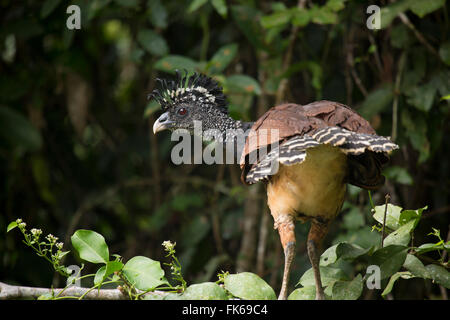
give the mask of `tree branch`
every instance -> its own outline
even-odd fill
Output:
[[[97,289],[85,288],[74,286],[67,288],[61,288],[53,289],[49,288],[33,287],[9,285],[0,281],[0,300],[8,300],[28,298],[37,298],[42,295],[53,293],[54,296],[70,298],[78,298],[83,296],[83,299],[92,300],[128,300],[129,296],[118,289]],[[161,297],[167,295],[167,293],[162,291],[156,291],[143,294],[143,296],[148,295],[160,296]]]
[[[402,22],[403,23],[412,31],[418,40],[418,41],[422,43],[428,51],[436,57],[438,58],[438,60],[442,62],[442,60],[438,52],[437,51],[415,27],[404,13],[399,13],[398,16]]]
[[[283,74],[289,67],[291,63],[295,43],[300,27],[298,26],[292,26],[289,38],[289,42],[288,47],[283,60],[282,69]],[[283,78],[280,82],[278,89],[276,93],[276,104],[280,104],[284,100],[285,96],[285,92],[287,88],[288,83],[288,79]],[[307,0],[299,0],[297,6],[299,8],[304,8]]]
[[[392,128],[391,137],[392,141],[396,141],[397,136],[398,118],[398,102],[400,93],[400,89],[401,81],[403,70],[405,65],[406,55],[407,54],[403,53],[402,54],[399,61],[399,68],[397,72],[396,80],[395,81],[394,94],[394,98],[392,112]]]

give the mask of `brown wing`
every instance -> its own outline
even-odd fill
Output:
[[[244,183],[253,183],[246,179],[248,171],[258,166],[259,162],[249,163],[249,155],[264,147],[268,147],[278,141],[281,151],[289,151],[293,157],[303,160],[301,156],[296,156],[291,152],[304,152],[301,148],[293,149],[292,146],[308,146],[312,144],[298,139],[306,134],[309,141],[312,137],[320,143],[330,143],[339,147],[348,155],[349,163],[349,169],[348,182],[366,188],[375,188],[384,183],[384,178],[381,174],[381,165],[387,161],[384,151],[393,149],[395,145],[391,143],[386,139],[375,135],[375,131],[366,120],[350,108],[342,104],[329,101],[319,101],[307,105],[287,104],[280,105],[270,109],[254,123],[249,133],[241,158],[242,179]],[[283,142],[291,148],[283,150]],[[288,140],[292,141],[295,136],[294,142],[285,142]]]

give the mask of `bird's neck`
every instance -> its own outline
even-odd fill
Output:
[[[201,132],[202,140],[206,143],[215,142],[219,142],[224,149],[227,155],[227,163],[239,163],[240,158],[249,132],[253,122],[246,122],[239,120],[235,120],[228,115],[223,113],[216,115],[202,122],[203,127]],[[228,162],[230,159],[234,159],[233,162]]]
[[[236,140],[236,135],[239,139],[243,134],[246,138],[246,135],[254,122],[246,122],[239,120],[235,120],[228,115],[221,113],[221,114],[206,120],[202,124],[203,127],[202,132],[202,137],[204,141],[210,141],[219,140],[224,143]]]

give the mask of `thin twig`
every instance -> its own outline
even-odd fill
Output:
[[[382,229],[381,240],[381,248],[383,248],[383,244],[385,236],[385,228],[387,212],[388,203],[390,198],[390,195],[388,194],[386,194],[385,199],[385,209],[383,219]]]
[[[379,78],[381,79],[384,72],[383,73],[383,69],[379,53],[378,52],[378,48],[376,44],[375,40],[371,32],[369,32],[368,35],[369,40],[372,46],[375,48],[374,53],[375,60],[375,64],[379,73]]]
[[[444,286],[440,285],[439,286],[440,290],[443,300],[448,300],[448,295],[447,290]],[[448,251],[446,250],[445,249],[442,255],[442,262],[445,263],[445,259],[446,261],[448,255]],[[449,230],[447,234],[446,241],[447,244],[450,240],[450,224],[449,226]]]
[[[403,23],[412,31],[418,40],[418,41],[422,43],[428,51],[438,58],[438,60],[442,62],[442,60],[439,54],[436,50],[415,27],[411,22],[407,16],[407,15],[403,13],[399,13],[398,16]]]
[[[281,74],[285,73],[291,64],[294,46],[300,27],[298,26],[292,26],[289,38],[289,42],[287,50],[284,57],[282,66],[282,70]],[[288,79],[283,78],[280,82],[278,89],[276,93],[276,104],[279,104],[284,101],[286,89],[288,84]],[[307,0],[299,0],[297,6],[299,8],[304,8]]]
[[[224,252],[221,234],[220,220],[219,213],[219,207],[217,201],[219,197],[219,191],[215,188],[211,201],[211,218],[213,235],[216,247],[218,254],[223,254]],[[224,176],[225,166],[219,166],[219,167],[216,179],[216,184],[221,184]]]
[[[355,83],[363,95],[366,97],[368,96],[368,92],[357,73],[355,67],[353,52],[353,46],[354,30],[352,27],[349,32],[347,45],[348,45],[347,49],[345,50],[347,51],[346,62],[348,66],[350,69],[351,76],[352,76]]]
[[[399,63],[399,69],[398,69],[395,83],[394,92],[394,97],[392,113],[392,125],[391,140],[395,142],[397,135],[398,113],[398,103],[400,92],[401,79],[406,59],[406,54],[403,52],[400,58]]]
[[[267,244],[268,227],[269,221],[269,213],[267,209],[267,206],[264,206],[264,209],[262,214],[260,228],[259,233],[259,237],[257,250],[256,269],[256,273],[261,276],[264,274],[264,261]]]

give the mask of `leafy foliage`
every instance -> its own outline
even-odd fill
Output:
[[[0,203],[0,279],[33,286],[60,285],[62,280],[40,264],[31,270],[35,258],[4,233],[9,222],[19,215],[34,225],[44,225],[67,244],[78,230],[96,230],[104,239],[91,248],[97,259],[86,252],[69,255],[42,237],[32,244],[62,276],[67,275],[63,265],[77,264],[86,257],[83,273],[94,275],[80,280],[87,286],[116,283],[124,265],[134,257],[150,257],[154,261],[171,260],[159,245],[170,238],[177,242],[178,269],[182,266],[183,276],[172,284],[178,290],[191,288],[186,283],[200,284],[213,281],[220,270],[258,274],[277,293],[281,281],[283,255],[276,232],[271,231],[263,188],[245,188],[240,184],[238,166],[211,167],[207,166],[175,165],[170,161],[172,143],[166,134],[156,138],[148,133],[160,107],[144,98],[155,87],[155,77],[172,77],[175,69],[204,72],[218,80],[227,93],[231,117],[246,120],[255,119],[275,104],[286,101],[305,104],[321,98],[346,103],[367,118],[379,134],[392,137],[402,148],[392,156],[390,166],[385,170],[386,186],[372,195],[374,203],[382,203],[384,194],[389,193],[397,207],[390,207],[384,247],[407,247],[396,253],[395,263],[389,265],[379,247],[380,235],[369,227],[373,223],[369,196],[357,188],[349,187],[349,196],[324,245],[321,267],[340,269],[344,275],[329,278],[326,294],[332,298],[355,298],[359,292],[361,277],[364,285],[369,260],[374,259],[387,264],[382,289],[396,298],[433,299],[443,296],[438,286],[445,282],[448,225],[449,173],[449,135],[450,45],[448,38],[448,4],[443,0],[398,0],[394,2],[373,2],[381,7],[381,30],[367,30],[367,3],[353,0],[289,1],[284,2],[201,0],[162,1],[156,0],[73,1],[81,10],[81,30],[66,29],[67,3],[59,0],[20,2],[3,0],[0,16],[0,171],[2,179]],[[305,250],[300,244],[291,278],[301,279],[309,265]],[[290,299],[315,297],[310,283],[292,291]],[[164,262],[160,266],[165,275],[155,272],[155,284],[174,274]],[[215,296],[216,286],[209,284],[198,288],[202,297]],[[402,285],[412,277],[427,279],[412,289]],[[298,225],[298,244],[305,240],[307,227]],[[378,222],[384,213],[383,205],[375,212]],[[106,254],[104,242],[110,252],[122,252],[123,257]],[[359,298],[371,298],[364,286]],[[148,268],[157,270],[156,264],[144,263]],[[427,235],[434,228],[442,233]],[[427,210],[404,210],[400,208],[422,208]]]
[[[450,289],[450,273],[447,269],[449,263],[435,261],[425,266],[421,261],[426,258],[421,254],[426,253],[420,247],[432,247],[436,250],[442,249],[450,251],[450,241],[446,241],[447,249],[439,236],[439,243],[428,243],[417,247],[410,245],[411,235],[421,219],[422,213],[427,207],[416,210],[404,210],[400,207],[388,204],[386,212],[385,205],[375,207],[373,218],[378,222],[383,223],[384,217],[380,216],[380,212],[386,213],[386,227],[391,229],[389,234],[384,240],[384,246],[375,245],[366,249],[344,242],[339,243],[329,248],[322,254],[320,264],[322,283],[325,288],[325,292],[331,299],[346,300],[358,299],[363,292],[364,282],[368,281],[371,275],[367,273],[364,275],[359,272],[364,270],[364,265],[368,271],[368,266],[376,266],[380,269],[379,280],[384,283],[384,289],[380,296],[384,297],[392,291],[395,282],[400,278],[405,279],[417,278],[429,279]],[[302,287],[293,291],[288,299],[305,299],[310,300],[315,298],[315,289],[312,268],[303,274],[298,283]],[[349,272],[344,272],[345,268],[342,268],[342,262],[351,262],[355,269],[352,273],[358,273],[353,279],[349,278]],[[430,270],[436,270],[435,274],[431,275]],[[436,229],[433,234],[437,233]]]
[[[352,280],[341,265],[342,260],[354,264],[358,261],[363,261],[370,266],[376,266],[379,270],[377,281],[389,280],[380,296],[384,297],[392,291],[395,283],[400,278],[405,279],[418,278],[429,279],[450,290],[450,273],[447,269],[449,264],[441,259],[425,266],[421,260],[427,252],[436,250],[450,252],[450,241],[445,242],[441,239],[439,230],[434,229],[431,234],[440,240],[436,243],[427,243],[417,247],[409,246],[410,238],[422,215],[424,208],[417,210],[403,210],[397,206],[388,204],[373,208],[375,221],[386,221],[386,227],[392,229],[381,248],[376,245],[366,249],[344,242],[339,243],[329,248],[321,255],[320,262],[321,280],[328,298],[335,300],[357,300],[364,290],[364,280],[369,281],[370,275],[358,273]],[[154,299],[154,296],[145,297],[144,294],[158,289],[169,290],[170,294],[159,297],[164,299],[209,300],[225,300],[232,298],[247,300],[275,300],[276,296],[273,288],[257,275],[250,272],[243,272],[235,274],[223,273],[218,275],[219,280],[215,283],[205,282],[188,286],[181,272],[181,266],[175,254],[175,243],[164,241],[163,246],[171,262],[167,264],[172,272],[172,280],[182,284],[174,286],[169,283],[159,262],[143,256],[135,256],[123,264],[120,257],[110,261],[109,249],[102,235],[90,230],[77,230],[71,237],[72,245],[81,259],[87,262],[104,264],[95,274],[84,276],[94,276],[93,288],[100,288],[105,283],[114,283],[123,287],[131,298],[138,299],[142,297]],[[67,269],[59,264],[62,258],[67,252],[61,252],[62,244],[58,244],[58,252],[49,259],[41,250],[37,250],[35,243],[42,232],[27,232],[25,223],[19,219],[8,224],[7,233],[18,226],[25,238],[24,243],[33,248],[38,254],[51,262],[57,271]],[[296,285],[300,287],[289,294],[288,300],[310,300],[315,298],[315,282],[312,268],[304,273]],[[387,217],[380,219],[379,214],[382,206]],[[51,236],[46,236],[51,244],[57,241]],[[45,246],[45,242],[38,243],[38,247]],[[58,299],[58,295],[45,298]],[[72,281],[82,277],[78,274]]]

